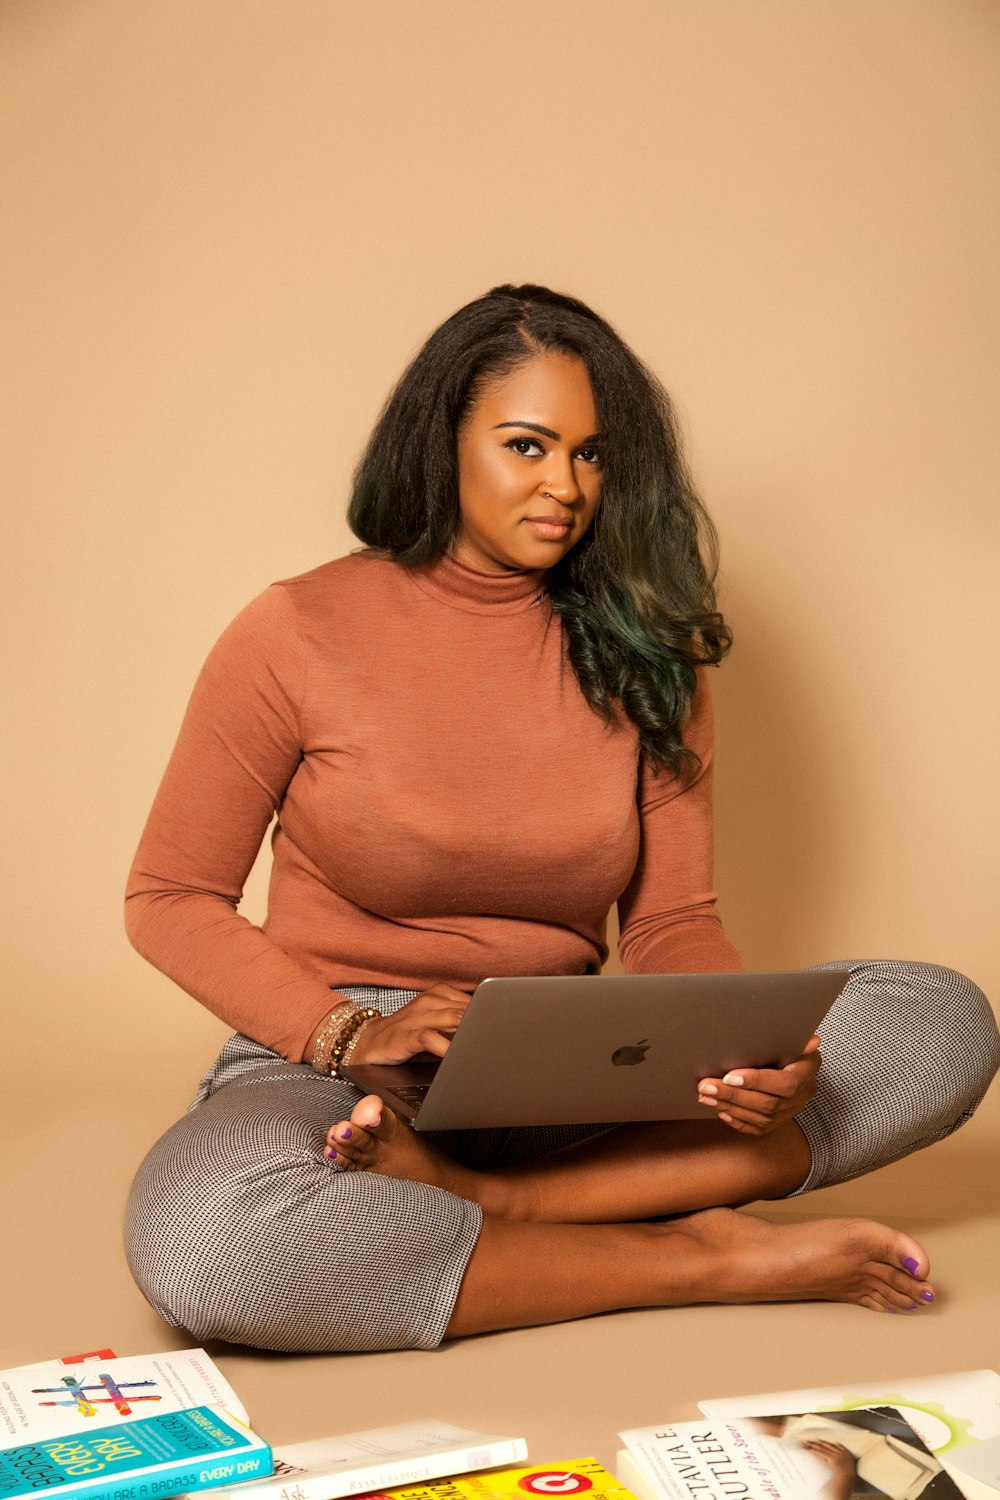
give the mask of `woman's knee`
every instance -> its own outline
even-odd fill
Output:
[[[323,1130],[297,1114],[278,1118],[212,1108],[210,1100],[160,1140],[141,1166],[131,1192],[126,1219],[126,1250],[132,1272],[143,1294],[164,1319],[203,1340],[211,1338],[289,1352],[349,1351],[434,1346],[441,1338],[480,1224],[475,1206],[439,1190],[369,1174],[336,1172],[323,1157]]]
[[[950,1109],[956,1127],[974,1111],[1000,1066],[1000,1038],[996,1018],[986,995],[970,978],[955,970],[931,963],[873,960],[849,963],[850,978],[841,997],[820,1029],[841,1044],[853,1033],[853,1049],[877,1052],[881,1071],[891,1070],[920,1084],[946,1113]]]
[[[993,1010],[984,992],[967,976],[953,969],[929,963],[881,961],[862,966],[870,990],[886,992],[893,1000],[901,997],[904,1007],[899,1019],[903,1027],[911,1026],[919,1050],[928,1054],[942,1068],[961,1078],[972,1093],[983,1094],[1000,1066],[1000,1035]]]
[[[242,1130],[239,1115],[208,1102],[176,1125],[152,1148],[136,1174],[126,1209],[125,1249],[133,1276],[149,1302],[168,1323],[188,1329],[198,1337],[253,1343],[251,1322],[260,1307],[260,1282],[267,1266],[288,1249],[279,1245],[278,1227],[289,1198],[308,1196],[310,1177],[322,1170],[320,1149],[311,1163],[299,1144],[272,1121],[266,1132]]]
[[[995,1017],[983,992],[967,977],[951,969],[925,963],[875,960],[838,962],[819,967],[850,971],[848,983],[818,1029],[824,1041],[818,1094],[799,1119],[815,1158],[807,1188],[831,1185],[879,1168],[947,1137],[973,1115],[1000,1064],[1000,1040]]]

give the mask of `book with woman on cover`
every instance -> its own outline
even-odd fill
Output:
[[[640,1500],[859,1500],[863,1497],[880,1497],[884,1500],[965,1500],[961,1489],[897,1410],[887,1406],[838,1412],[802,1413],[683,1423],[622,1432],[626,1450],[619,1454],[618,1476],[640,1495]]]

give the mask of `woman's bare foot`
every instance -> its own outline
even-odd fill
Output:
[[[905,1234],[864,1218],[817,1220],[797,1225],[778,1224],[726,1208],[713,1208],[673,1218],[663,1225],[628,1224],[626,1213],[618,1223],[639,1232],[645,1245],[652,1234],[655,1265],[665,1274],[662,1300],[674,1303],[827,1300],[852,1302],[877,1310],[914,1312],[934,1301],[926,1254],[917,1242]],[[357,1103],[348,1121],[341,1121],[328,1132],[327,1157],[347,1171],[367,1171],[426,1183],[478,1202],[495,1219],[547,1222],[544,1178],[534,1180],[517,1173],[477,1172],[461,1166],[395,1117],[376,1095],[367,1095]]]
[[[921,1246],[908,1235],[864,1218],[819,1220],[798,1224],[776,1224],[739,1211],[722,1208],[695,1213],[660,1226],[672,1249],[667,1266],[675,1301],[732,1303],[824,1300],[850,1302],[878,1311],[910,1312],[925,1308],[935,1299],[928,1280],[929,1262]],[[688,1287],[684,1282],[685,1263],[691,1279]]]
[[[427,1139],[399,1120],[377,1095],[367,1095],[358,1102],[347,1121],[341,1121],[328,1131],[326,1157],[346,1171],[366,1171],[425,1183],[442,1188],[478,1203],[487,1211],[500,1217],[526,1217],[518,1209],[516,1183],[507,1184],[502,1177],[465,1168],[432,1145]]]

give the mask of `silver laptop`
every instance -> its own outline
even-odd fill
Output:
[[[565,1123],[603,1123],[711,1117],[707,1108],[697,1102],[697,1081],[743,1067],[778,1067],[797,1058],[849,978],[847,970],[724,974],[490,978],[479,984],[444,1058],[398,1065],[347,1064],[344,1075],[365,1092],[378,1094],[394,1112],[421,1131]]]

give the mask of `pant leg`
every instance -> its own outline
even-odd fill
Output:
[[[164,1320],[204,1340],[216,1338],[290,1353],[434,1347],[443,1336],[483,1219],[478,1205],[438,1188],[367,1173],[344,1173],[333,1168],[323,1155],[329,1126],[348,1115],[362,1094],[347,1082],[322,1077],[308,1066],[292,1064],[247,1036],[235,1035],[205,1075],[188,1113],[156,1143],[137,1172],[126,1211],[126,1255],[139,1288]],[[359,984],[339,988],[349,998],[391,1014],[417,991]]]
[[[815,967],[850,970],[850,980],[818,1029],[823,1039],[823,1064],[819,1072],[817,1096],[797,1119],[812,1150],[812,1169],[797,1193],[845,1181],[883,1166],[946,1137],[973,1115],[1000,1064],[1000,1038],[990,1005],[980,989],[962,974],[936,965],[890,961],[844,961]]]
[[[442,1338],[483,1218],[477,1205],[438,1188],[372,1174],[336,1172],[323,1156],[326,1132],[361,1097],[355,1088],[269,1054],[275,1061],[247,1068],[207,1096],[154,1145],[137,1174],[126,1213],[126,1253],[135,1279],[152,1307],[171,1325],[184,1327],[200,1340],[219,1339],[287,1352],[353,1351],[435,1346]],[[244,1052],[258,1045],[238,1037]]]

